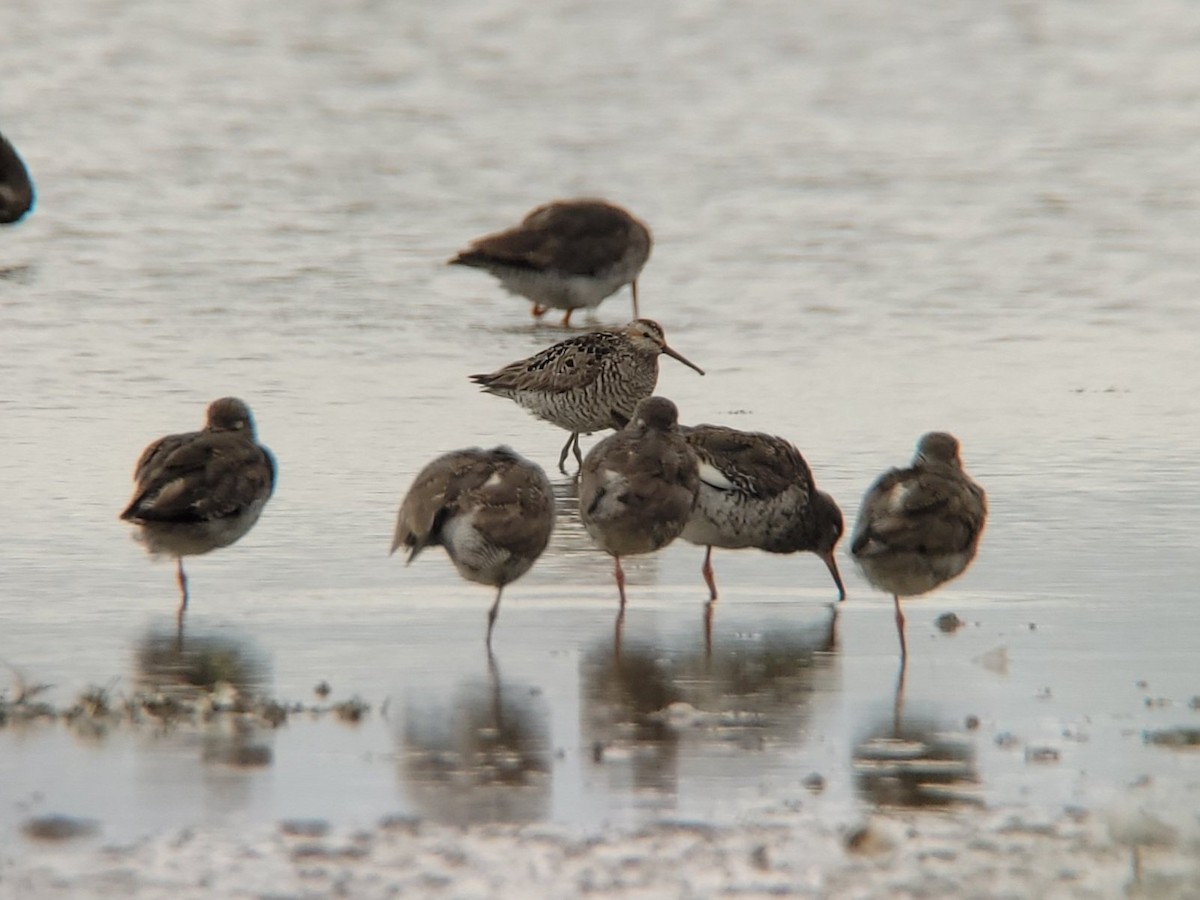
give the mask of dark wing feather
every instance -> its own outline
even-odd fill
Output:
[[[812,481],[811,471],[799,451],[789,442],[781,438],[757,432],[746,432],[721,426],[699,425],[683,431],[689,444],[700,460],[716,469],[741,492],[760,499],[773,497],[797,485],[810,490]]]
[[[484,452],[474,448],[446,454],[432,461],[419,472],[401,504],[391,552],[402,546],[409,548],[408,562],[412,561],[427,546],[441,544],[440,532],[445,521],[459,509],[460,499],[464,492],[480,487],[490,475]]]
[[[126,519],[166,522],[196,522],[235,515],[272,492],[274,481],[274,464],[268,452],[240,434],[200,432],[189,435],[169,436],[149,447],[138,464],[138,483],[134,498],[121,516]]]
[[[630,229],[636,226],[627,214],[606,204],[583,202],[555,202],[540,207],[531,212],[519,226],[479,238],[449,262],[456,264],[486,268],[495,265],[584,276],[596,275],[611,267],[622,255],[628,242]]]
[[[855,537],[851,552],[863,552],[871,543],[879,550],[890,552],[909,552],[935,554],[960,552],[970,547],[980,533],[986,513],[986,500],[981,490],[970,481],[923,469],[891,470],[882,476],[869,493],[861,516],[865,516],[867,527]]]

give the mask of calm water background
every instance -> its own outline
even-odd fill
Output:
[[[847,812],[873,801],[850,764],[862,739],[891,731],[896,648],[890,605],[843,563],[850,593],[831,637],[831,585],[817,559],[717,552],[720,600],[712,659],[703,657],[701,550],[682,543],[633,565],[622,665],[613,665],[611,568],[566,509],[550,552],[505,598],[491,671],[482,650],[488,591],[462,583],[437,553],[409,568],[386,555],[396,507],[413,474],[436,453],[504,441],[551,469],[564,436],[465,380],[561,338],[481,273],[442,265],[467,239],[508,224],[546,198],[596,193],[628,206],[652,225],[657,243],[641,283],[643,308],[708,377],[664,360],[659,386],[685,418],[781,433],[796,441],[851,522],[861,493],[883,468],[906,461],[923,430],[952,429],[991,500],[991,522],[974,569],[932,598],[910,604],[907,716],[935,730],[961,732],[984,801],[1100,804],[1146,774],[1195,807],[1197,759],[1142,744],[1142,729],[1200,723],[1187,701],[1199,692],[1200,366],[1200,18],[1189,3],[758,3],[417,3],[213,0],[204,4],[7,0],[0,11],[0,128],[20,149],[39,186],[36,213],[0,238],[0,660],[64,704],[90,684],[133,690],[139,646],[171,626],[176,595],[170,565],[150,563],[117,520],[137,453],[154,436],[199,427],[207,401],[229,393],[248,400],[281,467],[277,493],[254,531],[235,548],[190,562],[193,634],[233,642],[258,662],[271,695],[306,701],[319,679],[375,708],[358,729],[299,720],[268,736],[273,765],[249,772],[204,761],[213,737],[119,733],[89,744],[56,727],[0,732],[0,836],[32,810],[96,816],[117,836],[173,825],[313,816],[354,823],[401,811],[443,818],[635,822],[666,815],[730,821],[744,803],[819,771],[828,781],[824,802]],[[479,728],[502,734],[501,753],[480,777]],[[675,700],[701,712],[667,723],[643,714]],[[597,310],[605,326],[630,318],[625,292]],[[970,623],[951,637],[931,625],[947,609]],[[1028,746],[1058,749],[1057,764],[1027,764]]]

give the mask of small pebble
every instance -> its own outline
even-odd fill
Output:
[[[99,823],[93,820],[58,814],[50,814],[29,819],[22,826],[22,832],[28,839],[48,841],[64,841],[89,836],[99,831]]]
[[[751,862],[754,867],[761,871],[767,871],[770,867],[770,862],[767,847],[763,844],[758,844],[751,853]]]
[[[955,613],[949,612],[938,616],[935,620],[936,627],[944,633],[953,633],[965,624]]]
[[[1051,763],[1059,761],[1061,754],[1057,749],[1050,747],[1028,747],[1025,752],[1025,761],[1036,763]]]
[[[807,776],[803,781],[804,786],[811,792],[815,794],[821,793],[824,789],[826,785],[826,780],[821,774],[814,772]]]
[[[312,838],[326,837],[330,830],[330,825],[327,821],[319,819],[294,819],[280,822],[280,830],[284,835]]]
[[[969,714],[965,720],[965,727],[969,730],[973,731],[978,729],[980,725],[980,719],[975,714]]]

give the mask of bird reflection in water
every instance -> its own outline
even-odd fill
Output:
[[[487,681],[469,681],[459,685],[451,702],[442,704],[406,703],[402,741],[403,776],[413,801],[433,820],[450,824],[536,821],[546,815],[551,797],[551,769],[547,710],[541,698],[527,685],[503,685],[495,659],[489,657]]]
[[[677,792],[678,761],[683,743],[697,741],[757,750],[768,740],[800,742],[816,697],[833,694],[836,667],[832,665],[836,643],[836,612],[830,609],[814,627],[793,626],[753,633],[743,630],[720,636],[715,651],[697,637],[676,648],[633,638],[596,646],[585,658],[582,672],[585,742],[591,744],[595,761],[607,765],[611,778],[628,770],[634,788],[671,796]]]
[[[203,762],[236,768],[259,768],[272,763],[271,733],[284,717],[282,708],[264,698],[270,674],[265,658],[249,639],[223,634],[192,635],[181,645],[178,632],[151,631],[144,635],[135,647],[137,698],[141,716],[158,721],[167,729],[177,721],[203,722],[202,753]],[[237,791],[235,787],[227,785],[221,791]]]
[[[878,721],[867,729],[867,735],[856,743],[852,762],[857,792],[866,799],[880,806],[947,808],[962,805],[982,805],[973,744],[967,737],[944,725],[940,725],[930,716],[917,716],[905,720],[903,705],[904,666],[902,664],[895,690],[892,715]]]
[[[177,633],[152,630],[141,638],[135,648],[135,662],[138,687],[146,692],[191,696],[229,686],[242,696],[252,696],[262,691],[268,679],[268,666],[265,658],[249,639],[225,634],[203,634],[190,636],[181,646]]]

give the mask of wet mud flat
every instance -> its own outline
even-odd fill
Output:
[[[1200,890],[1200,824],[1196,816],[1194,700],[1158,695],[1149,684],[1138,685],[1125,706],[1110,697],[1079,724],[1051,712],[1050,691],[1034,696],[1021,672],[1024,647],[1010,638],[1014,670],[1006,692],[1030,695],[1012,714],[987,705],[962,673],[936,678],[941,713],[929,713],[928,659],[913,667],[910,697],[860,687],[896,670],[864,626],[876,623],[887,638],[886,605],[851,611],[842,636],[822,614],[804,627],[755,639],[735,617],[706,654],[696,634],[675,644],[670,634],[629,634],[619,650],[599,643],[570,663],[580,672],[580,709],[553,694],[554,671],[537,690],[495,665],[460,683],[444,708],[426,690],[420,700],[345,697],[322,681],[301,701],[271,699],[255,656],[226,641],[194,636],[182,652],[169,634],[148,637],[138,646],[130,688],[89,688],[57,704],[36,684],[10,685],[0,701],[0,737],[11,751],[23,743],[70,741],[96,781],[112,777],[129,794],[146,793],[155,808],[171,803],[149,762],[157,755],[180,758],[176,775],[218,798],[231,782],[242,786],[223,816],[178,812],[162,828],[143,817],[130,824],[79,789],[62,794],[76,806],[5,796],[3,815],[11,826],[0,841],[0,898],[133,897],[641,896],[1194,897]],[[975,650],[994,641],[971,604],[961,604],[957,634],[933,613],[917,617],[928,657],[954,647],[985,686],[1004,660]],[[585,807],[591,792],[622,796],[639,814],[564,814],[551,797],[556,792]],[[268,782],[278,794],[334,798],[306,806],[279,795],[257,803],[250,793]],[[1101,767],[1095,757],[1135,758],[1129,769]],[[953,703],[943,684],[956,679],[969,696]],[[563,708],[568,731],[542,707]],[[356,803],[362,792],[375,796],[375,806]],[[857,725],[835,726],[849,712]]]
[[[451,827],[402,816],[384,818],[374,827],[347,831],[330,829],[325,822],[288,822],[245,830],[190,828],[122,845],[95,846],[69,853],[43,839],[6,854],[0,874],[0,897],[87,897],[440,897],[684,896],[913,897],[1195,897],[1200,891],[1200,851],[1194,833],[1187,837],[1149,817],[1092,814],[1080,809],[1052,815],[1030,808],[947,810],[918,813],[886,809],[859,819],[832,814],[807,794],[745,811],[743,824],[724,827],[677,821],[630,829],[581,830],[548,825],[486,825]]]

